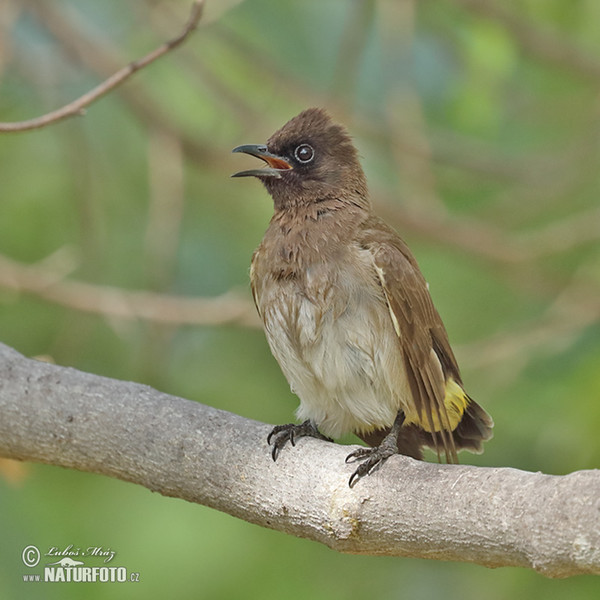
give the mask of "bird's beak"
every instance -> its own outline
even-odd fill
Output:
[[[270,153],[265,145],[250,145],[242,145],[237,147],[232,150],[233,153],[245,153],[261,159],[267,163],[268,167],[264,168],[247,170],[235,173],[231,177],[244,177],[248,176],[265,177],[272,177],[281,178],[281,172],[292,169],[292,166],[282,157]]]

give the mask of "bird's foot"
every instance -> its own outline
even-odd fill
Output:
[[[391,456],[399,453],[398,440],[398,436],[405,419],[403,411],[399,411],[394,423],[389,432],[379,445],[371,448],[361,448],[349,454],[346,458],[345,462],[364,461],[358,467],[349,479],[349,486],[352,487],[358,480],[367,475],[369,475]]]
[[[385,444],[386,439],[381,445],[373,448],[361,448],[349,454],[346,458],[346,463],[360,460],[365,461],[360,464],[352,475],[349,480],[349,486],[352,487],[361,478],[373,472],[391,456],[398,453],[397,446],[390,444]]]
[[[300,424],[287,424],[275,426],[270,433],[267,439],[268,444],[273,446],[272,451],[272,457],[275,462],[280,451],[288,441],[294,446],[297,439],[308,436],[323,440],[332,442],[333,440],[320,433],[315,423],[310,420],[307,420]]]

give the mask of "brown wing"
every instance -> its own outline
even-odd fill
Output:
[[[378,218],[373,217],[366,223],[362,245],[372,253],[375,269],[383,290],[399,342],[415,408],[422,426],[431,432],[434,447],[439,454],[444,451],[448,462],[457,462],[456,449],[451,431],[450,422],[444,401],[446,380],[451,377],[459,384],[461,383],[459,370],[441,319],[434,306],[425,280],[411,252],[401,238]],[[436,433],[435,422],[441,425]]]
[[[260,308],[258,295],[257,282],[257,278],[255,273],[256,267],[256,262],[258,257],[259,249],[258,247],[254,252],[252,256],[250,270],[250,278],[251,290],[254,302],[258,313],[260,318],[262,319],[261,309]]]

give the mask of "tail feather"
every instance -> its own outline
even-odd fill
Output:
[[[470,398],[465,412],[460,422],[453,433],[456,445],[461,449],[466,449],[477,454],[483,452],[482,443],[492,438],[493,434],[492,429],[494,425],[493,421],[489,414],[474,401]]]

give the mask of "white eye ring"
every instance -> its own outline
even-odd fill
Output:
[[[313,148],[309,144],[303,143],[296,148],[294,152],[295,158],[301,163],[306,164],[310,162],[314,159],[315,153]]]

